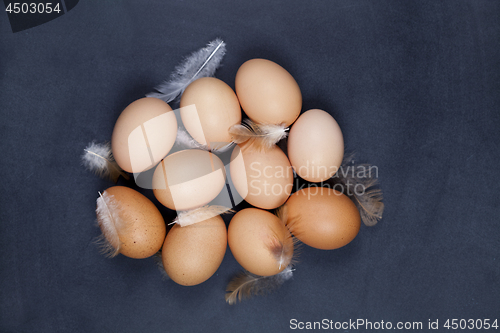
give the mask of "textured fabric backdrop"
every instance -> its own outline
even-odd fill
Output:
[[[2,173],[0,211],[0,332],[290,332],[290,321],[311,322],[326,319],[335,322],[363,319],[373,322],[422,322],[426,329],[429,321],[439,320],[440,329],[447,319],[499,319],[500,303],[499,149],[500,109],[499,1],[268,1],[258,0],[235,3],[226,1],[81,1],[69,12],[44,24],[13,34],[6,13],[0,13],[0,149]],[[112,185],[82,168],[79,155],[90,141],[109,141],[116,118],[127,105],[147,93],[168,76],[182,58],[218,36],[227,42],[227,53],[216,76],[234,87],[235,72],[244,61],[257,57],[273,60],[291,72],[303,93],[303,111],[316,107],[328,111],[342,127],[347,151],[356,151],[359,161],[377,165],[386,208],[383,219],[373,228],[362,226],[359,235],[347,247],[327,252],[303,246],[293,279],[267,297],[255,297],[232,307],[224,302],[224,290],[231,277],[241,269],[229,250],[216,274],[200,286],[184,287],[162,279],[153,259],[135,260],[120,256],[110,260],[102,256],[93,241],[101,233],[95,222],[96,193]],[[173,213],[160,208],[168,221]]]

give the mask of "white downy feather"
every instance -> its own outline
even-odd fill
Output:
[[[189,135],[186,130],[181,127],[179,127],[177,131],[177,134],[175,144],[176,144],[184,148],[186,148],[208,150],[208,146],[201,144]]]
[[[99,197],[97,200],[97,209],[96,207],[97,222],[102,232],[101,236],[99,237],[97,241],[101,247],[102,253],[109,257],[114,257],[119,253],[121,244],[118,233],[118,228],[122,227],[125,224],[121,221],[120,212],[120,208],[118,204],[114,199],[114,196],[110,195],[106,192],[102,193],[99,192]]]
[[[85,167],[89,170],[93,172],[102,178],[107,178],[111,180],[116,183],[121,174],[127,181],[130,177],[121,169],[115,161],[112,155],[111,148],[109,143],[105,143],[99,144],[92,142],[84,149],[84,153],[82,155],[82,162]]]
[[[232,305],[245,298],[251,297],[255,295],[265,295],[279,288],[282,284],[293,276],[293,269],[291,265],[289,265],[281,272],[275,275],[266,277],[255,275],[246,271],[239,274],[230,281],[226,289],[226,294],[225,296],[226,302]]]
[[[245,143],[255,149],[259,150],[272,148],[279,141],[287,137],[287,132],[288,128],[283,124],[276,125],[256,123],[249,119],[245,119],[241,124],[237,124],[230,127],[229,132],[232,136],[232,141],[237,144]]]
[[[183,227],[204,221],[215,216],[235,212],[231,209],[223,206],[213,205],[207,205],[192,210],[184,211],[180,211],[177,216],[170,224],[176,223]]]
[[[213,76],[221,61],[226,51],[225,43],[220,39],[215,39],[205,47],[193,53],[188,57],[179,65],[175,69],[171,76],[170,80],[166,81],[155,88],[159,92],[153,92],[146,95],[148,97],[153,97],[161,99],[168,103],[174,100],[177,96],[181,95],[184,90],[190,83],[199,78]]]
[[[160,271],[162,278],[162,280],[170,280],[170,278],[168,274],[166,273],[165,268],[163,264],[161,251],[158,251],[153,257],[153,258],[156,263],[157,267]]]
[[[193,138],[191,136],[184,128],[180,127],[179,126],[175,143],[176,144],[184,148],[196,149],[200,149],[217,153],[222,153],[227,151],[232,148],[236,144],[232,142],[219,148],[211,149],[206,145],[204,145],[198,142]]]
[[[285,228],[285,234],[280,237],[277,235],[267,244],[268,250],[272,253],[276,260],[279,270],[283,266],[295,265],[298,261],[299,251],[297,251],[300,247],[301,243],[293,234],[290,229],[289,225],[288,216],[288,208],[285,204],[275,210],[275,215],[279,218],[282,224]],[[282,241],[279,239],[283,239]]]

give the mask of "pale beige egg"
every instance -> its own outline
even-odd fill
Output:
[[[288,154],[291,164],[298,175],[305,180],[312,182],[320,182],[331,178],[337,171],[342,163],[344,152],[344,144],[342,132],[338,124],[332,116],[323,110],[313,109],[302,114],[292,126],[288,138]]]
[[[249,118],[255,122],[263,124],[273,124],[277,125],[282,124],[288,126],[296,120],[300,113],[302,106],[302,97],[300,89],[297,83],[290,73],[282,67],[274,62],[264,59],[251,59],[242,64],[238,70],[235,81],[235,89],[241,106]]]
[[[191,136],[198,142],[211,148],[215,148],[231,141],[231,136],[228,131],[230,127],[241,122],[241,108],[237,97],[231,87],[219,79],[211,77],[205,77],[193,81],[186,89],[182,95],[180,103],[180,112],[182,121],[184,126]]]
[[[287,228],[281,220],[273,214],[267,211],[255,208],[248,208],[240,211],[234,215],[229,225],[228,232],[228,243],[232,253],[235,258],[242,267],[251,273],[262,276],[267,276],[274,275],[280,272],[288,266],[292,260],[294,248],[293,240]]]
[[[248,146],[236,146],[231,156],[230,169],[231,178],[235,188],[242,198],[254,206],[265,209],[273,209],[282,205],[288,199],[293,187],[293,172],[287,157],[279,147],[275,146],[269,149],[263,151],[255,150]]]
[[[355,238],[359,231],[361,222],[359,211],[353,201],[348,197],[340,192],[329,188],[321,187],[312,187],[300,190],[291,195],[286,204],[288,215],[288,226],[293,235],[302,242],[312,247],[326,250],[337,249],[349,243]]]
[[[163,158],[167,155],[175,142],[177,131],[177,123],[175,115],[170,106],[162,100],[156,98],[149,97],[138,100],[132,103],[123,110],[116,122],[112,135],[111,142],[112,152],[115,159],[118,164],[123,170],[133,173],[139,173],[153,167]]]
[[[215,198],[225,186],[225,170],[224,165],[218,156],[207,151],[195,149],[189,149],[176,152],[168,156],[159,163],[153,175],[152,185],[154,195],[160,203],[169,208],[175,210],[187,210],[196,208],[207,204]]]
[[[175,282],[182,285],[189,286],[200,284],[208,279],[216,272],[223,260],[227,246],[227,233],[225,224],[223,220],[219,215],[207,220],[183,227],[181,227],[176,223],[168,233],[162,248],[162,261],[164,269],[170,278]]]
[[[150,200],[140,193],[127,187],[119,186],[116,186],[106,189],[98,200],[97,213],[99,225],[107,242],[116,250],[120,253],[128,257],[137,259],[150,257],[160,250],[163,244],[166,234],[166,226],[163,217],[157,208]]]

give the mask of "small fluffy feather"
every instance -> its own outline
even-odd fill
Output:
[[[361,178],[356,176],[356,172],[351,171],[361,168],[364,168],[370,170],[371,164],[354,164],[354,154],[350,154],[345,156],[341,167],[338,173],[333,177],[339,177],[339,181],[347,188],[347,193],[352,194],[350,196],[359,209],[361,218],[364,224],[368,226],[375,226],[382,217],[384,208],[383,197],[382,191],[378,186],[378,179],[373,177],[365,177]],[[357,193],[356,189],[360,186],[364,189],[363,193]]]
[[[121,243],[119,238],[117,229],[124,224],[121,220],[119,204],[114,200],[114,196],[110,195],[105,191],[102,195],[99,191],[99,197],[97,200],[97,209],[96,207],[97,222],[102,232],[101,236],[97,240],[98,244],[100,245],[102,253],[111,258],[116,256],[119,252]]]
[[[286,225],[293,238],[294,244],[294,256],[291,262],[294,266],[297,262],[298,250],[302,244],[296,236],[300,234],[303,230],[298,228],[301,224],[299,223],[300,219],[297,215],[295,218],[291,218],[287,213],[288,208],[286,203],[285,203],[275,211],[275,215]]]
[[[214,153],[222,153],[227,151],[235,145],[233,142],[219,148],[211,149],[206,145],[204,145],[198,142],[193,138],[191,136],[184,128],[178,127],[177,135],[175,143],[180,146],[184,148],[196,149],[200,149],[213,152]]]
[[[295,237],[293,235],[288,225],[288,217],[287,206],[284,204],[275,211],[275,215],[279,218],[282,223],[287,229],[289,232],[284,238],[284,242],[280,241],[278,237],[274,237],[270,243],[268,244],[268,248],[275,258],[280,269],[284,265],[296,265],[299,253],[300,241]],[[286,241],[291,238],[291,242]]]
[[[92,142],[84,149],[84,153],[82,155],[82,161],[84,166],[89,170],[93,172],[102,178],[107,178],[111,180],[116,183],[121,174],[127,181],[130,177],[121,169],[115,161],[112,154],[111,149],[110,143],[105,143],[99,144]]]
[[[208,150],[208,146],[201,144],[191,137],[187,131],[181,127],[179,127],[177,131],[177,134],[175,144],[176,144],[184,148],[186,148]]]
[[[235,213],[232,209],[222,206],[214,205],[206,205],[192,210],[184,211],[180,211],[177,216],[170,224],[176,223],[183,227],[204,221],[218,215],[230,213]]]
[[[255,295],[265,295],[279,288],[282,284],[293,276],[293,270],[291,265],[289,265],[281,272],[275,275],[264,277],[255,275],[246,271],[239,274],[230,281],[226,289],[226,294],[225,296],[226,302],[232,305],[245,298],[249,298]]]
[[[175,69],[171,76],[170,81],[166,81],[154,89],[158,91],[145,95],[148,97],[153,97],[161,99],[168,103],[172,101],[178,96],[182,94],[185,89],[190,83],[199,78],[213,76],[221,61],[226,51],[225,43],[220,39],[216,39],[210,42],[207,46],[193,53],[189,56],[179,65]]]
[[[162,279],[163,280],[169,280],[170,278],[166,272],[163,264],[161,251],[158,251],[153,257],[154,261],[155,261],[157,266],[161,273]]]
[[[246,143],[244,144],[250,146],[253,148],[258,150],[269,149],[273,147],[279,141],[287,137],[287,132],[288,128],[283,124],[274,125],[268,124],[262,124],[256,123],[249,119],[245,119],[241,124],[237,124],[230,127],[229,132],[232,136],[232,141],[237,144]]]

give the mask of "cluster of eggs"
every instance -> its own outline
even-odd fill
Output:
[[[127,187],[115,186],[106,190],[102,196],[107,199],[107,213],[114,216],[111,231],[101,222],[102,233],[119,253],[132,258],[147,258],[161,251],[163,267],[170,278],[181,285],[196,285],[210,278],[221,265],[228,244],[233,256],[245,270],[259,276],[272,276],[284,270],[292,262],[295,239],[318,249],[334,249],[344,246],[354,239],[360,228],[360,214],[354,203],[345,195],[333,189],[315,186],[299,190],[292,194],[294,186],[294,174],[311,183],[322,182],[334,176],[341,164],[344,152],[343,136],[338,123],[326,112],[315,108],[302,113],[302,95],[297,83],[288,71],[272,61],[261,59],[252,59],[242,64],[236,75],[235,90],[218,78],[208,77],[195,80],[184,91],[180,100],[180,117],[183,126],[192,138],[205,149],[185,149],[171,153],[178,133],[179,119],[167,103],[157,98],[147,97],[133,102],[120,115],[114,128],[111,143],[112,153],[118,165],[125,171],[135,174],[154,169],[151,182],[154,196],[162,205],[178,212],[192,211],[210,204],[226,186],[228,176],[239,195],[253,207],[241,210],[233,216],[227,229],[223,219],[218,214],[186,226],[174,225],[168,232],[161,214],[155,205],[142,194]],[[242,110],[258,126],[278,125],[289,130],[286,155],[276,144],[260,150],[248,142],[236,145],[232,151],[229,165],[225,166],[214,149],[233,141],[230,128],[242,122]],[[274,214],[269,211],[279,208],[280,214]]]

